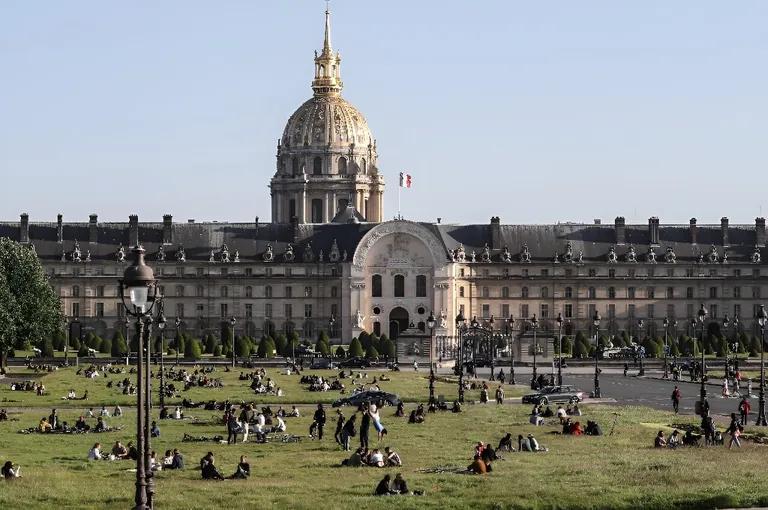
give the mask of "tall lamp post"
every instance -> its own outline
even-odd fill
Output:
[[[668,370],[668,353],[669,349],[668,338],[668,330],[670,324],[668,318],[664,317],[663,324],[665,334],[664,339],[664,349],[663,372],[663,379],[668,379],[669,375]]]
[[[702,303],[697,315],[697,321],[700,327],[699,345],[701,352],[701,379],[700,398],[702,415],[706,414],[706,409],[707,395],[705,379],[706,379],[706,369],[703,344],[704,331],[706,319],[708,312]]]
[[[164,330],[166,326],[166,319],[163,313],[162,300],[160,303],[160,313],[157,319],[157,326],[160,331],[160,407],[162,410],[165,406],[165,392],[164,357],[165,346],[164,345]]]
[[[731,322],[727,312],[724,317],[722,322],[723,330],[725,336],[726,342],[725,358],[724,367],[724,380],[728,380],[729,376],[729,358],[730,344],[728,338],[728,330],[730,326]]]
[[[531,388],[536,390],[537,386],[537,351],[538,353],[537,335],[538,322],[535,313],[530,321],[530,325],[533,331],[533,367],[531,383]]]
[[[145,264],[144,257],[145,250],[139,245],[133,248],[134,262],[125,269],[123,277],[119,282],[119,292],[121,301],[128,315],[136,318],[137,339],[138,343],[137,362],[137,460],[135,503],[135,510],[149,510],[153,509],[154,482],[150,464],[150,430],[149,403],[151,399],[150,388],[150,369],[148,359],[151,350],[148,341],[145,337],[145,321],[150,315],[158,293],[158,285],[151,268]],[[146,348],[147,358],[141,356]]]
[[[129,331],[130,321],[128,316],[126,315],[124,322],[125,334],[125,340],[127,348],[126,351],[126,361],[125,359],[126,367],[129,363],[129,359],[131,347],[130,345],[131,343],[129,337]]]
[[[598,350],[599,344],[598,345],[599,328],[601,320],[601,316],[596,309],[593,318],[593,323],[595,330],[595,363],[594,386],[594,398],[601,398],[601,394],[599,378],[600,371],[598,362],[599,354]]]
[[[332,314],[329,319],[328,324],[329,322],[329,338],[332,338],[333,334],[333,330],[335,322],[335,318],[333,314]],[[332,351],[331,356],[332,358],[334,354]]]
[[[436,321],[432,311],[431,312],[427,319],[427,326],[430,330],[430,342],[429,347],[430,351],[429,358],[430,367],[429,386],[429,404],[431,405],[435,403],[434,387],[435,377],[433,357],[434,347],[433,340],[434,342],[434,330],[436,323]]]
[[[758,323],[760,328],[761,340],[761,351],[760,384],[758,411],[758,415],[756,425],[760,426],[764,426],[768,425],[766,420],[765,399],[765,366],[764,362],[765,340],[765,328],[768,321],[768,316],[766,313],[764,305],[761,305],[757,315]]]
[[[507,321],[509,332],[509,348],[511,360],[510,375],[510,385],[516,385],[514,366],[515,357],[514,354],[514,327],[515,319],[511,313]]]
[[[563,359],[562,352],[562,329],[564,320],[561,313],[558,313],[558,316],[556,320],[558,324],[558,339],[559,343],[558,348],[558,362],[557,385],[563,385],[562,372],[562,363]]]
[[[496,350],[495,339],[493,335],[494,331],[495,322],[493,314],[491,315],[488,324],[491,333],[489,342],[487,346],[489,351],[490,363],[490,372],[489,381],[493,381],[494,379],[495,358]]]
[[[175,350],[176,352],[176,366],[178,366],[179,362],[180,339],[180,331],[179,331],[181,323],[181,318],[177,316],[175,320],[176,334]]]
[[[463,314],[463,311],[460,310],[455,320],[456,327],[459,338],[459,344],[457,366],[459,379],[458,380],[458,399],[460,403],[464,403],[464,353],[463,336],[467,329],[466,320]]]
[[[236,363],[235,340],[235,331],[236,319],[233,315],[229,321],[231,328],[232,346],[231,344],[232,352],[232,356],[231,365],[234,369],[236,367]]]
[[[643,377],[645,374],[644,365],[645,349],[640,342],[640,336],[642,332],[644,324],[643,320],[639,319],[637,323],[638,327],[638,343],[639,345],[638,352],[640,360],[640,365],[638,375]]]

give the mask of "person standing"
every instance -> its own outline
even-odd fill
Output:
[[[369,431],[370,427],[371,417],[369,413],[368,407],[366,406],[363,412],[361,420],[360,429],[360,447],[367,451],[369,446]]]
[[[747,426],[749,412],[751,411],[751,405],[748,399],[745,395],[741,401],[739,405],[740,418],[741,418],[740,422],[742,426]]]
[[[344,451],[349,451],[350,447],[349,442],[350,442],[350,438],[356,435],[355,423],[356,419],[356,415],[354,413],[347,422],[343,426],[341,435],[342,443]]]
[[[672,403],[675,414],[678,414],[680,401],[681,399],[681,392],[678,386],[675,386],[671,396]]]
[[[740,448],[740,444],[739,437],[743,428],[739,424],[735,413],[731,413],[731,421],[729,426],[726,431],[731,437],[728,448],[730,449],[734,444]]]
[[[317,424],[318,437],[321,441],[323,437],[323,432],[324,426],[326,422],[326,414],[322,403],[319,403],[313,417],[315,423]]]
[[[345,422],[344,416],[340,409],[337,409],[337,421],[335,433],[334,437],[338,445],[343,445],[342,438],[342,430],[344,426]]]
[[[504,397],[504,393],[503,388],[499,385],[496,390],[495,395],[497,405],[498,404],[503,404]]]

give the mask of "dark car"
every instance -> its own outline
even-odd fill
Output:
[[[341,361],[338,365],[339,368],[367,368],[371,367],[371,362],[365,358],[359,357],[354,357]]]
[[[337,364],[328,358],[318,357],[313,359],[310,365],[310,369],[335,369]]]
[[[380,407],[384,404],[395,406],[399,404],[401,401],[397,395],[381,391],[363,391],[348,397],[341,398],[333,402],[332,407],[339,407],[348,405],[356,407],[365,402],[374,403]]]
[[[563,385],[561,386],[550,386],[543,388],[540,392],[526,395],[522,397],[522,403],[527,404],[539,404],[546,405],[550,403],[576,403],[583,400],[584,394],[573,386]]]

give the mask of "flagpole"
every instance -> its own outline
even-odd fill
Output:
[[[396,219],[402,219],[401,212],[401,202],[400,197],[402,186],[398,186],[398,195],[397,193],[398,199],[398,218]]]

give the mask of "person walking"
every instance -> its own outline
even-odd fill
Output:
[[[344,451],[350,451],[350,438],[356,435],[355,421],[356,423],[356,415],[353,414],[349,419],[343,426],[341,435],[342,445]]]
[[[747,425],[749,412],[751,411],[751,405],[747,397],[745,395],[741,401],[739,405],[740,419],[740,423],[743,427]]]
[[[326,414],[322,403],[317,404],[317,409],[314,414],[314,421],[317,425],[318,437],[321,441],[323,437],[323,429],[325,425],[326,421]]]
[[[739,438],[743,429],[741,425],[740,426],[736,417],[736,413],[731,413],[731,421],[729,426],[726,431],[731,437],[728,448],[730,449],[735,444],[740,448],[740,443]]]
[[[340,409],[337,409],[337,422],[334,437],[338,445],[343,445],[342,438],[342,430],[345,423],[345,419],[343,414]]]
[[[672,403],[675,414],[678,414],[679,410],[679,406],[681,399],[681,392],[678,386],[675,386],[671,396]]]

